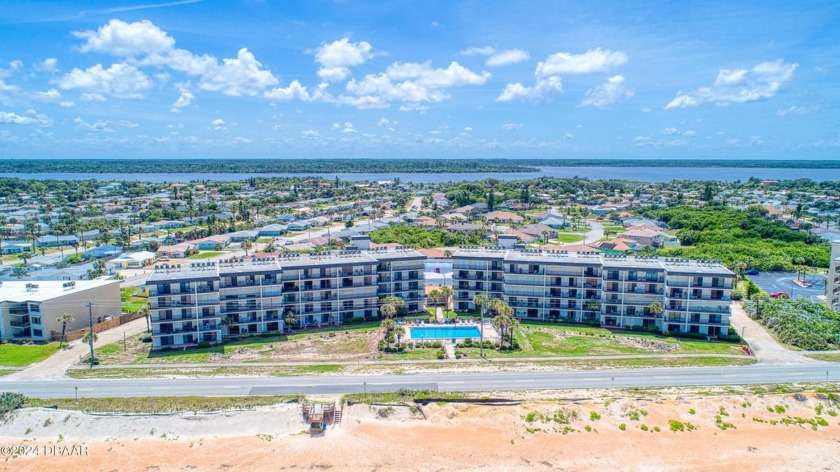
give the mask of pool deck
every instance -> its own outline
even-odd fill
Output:
[[[496,330],[489,321],[486,321],[483,326],[478,323],[472,322],[448,323],[447,324],[439,323],[412,324],[400,325],[404,330],[404,335],[403,339],[406,341],[439,341],[448,340],[452,338],[419,338],[415,339],[411,337],[411,328],[443,328],[447,329],[458,328],[476,328],[483,332],[483,339],[497,342],[500,338]],[[480,335],[472,337],[458,338],[459,339],[479,339]]]

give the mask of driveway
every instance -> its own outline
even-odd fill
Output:
[[[6,376],[11,380],[50,380],[66,378],[65,373],[68,367],[79,362],[83,356],[89,355],[89,345],[79,340],[72,342],[66,347],[50,357],[23,370]],[[128,337],[145,331],[147,326],[145,318],[141,318],[125,324],[96,334],[98,338],[94,344],[95,348],[122,340],[124,334]]]
[[[593,220],[589,220],[590,230],[584,236],[584,240],[581,244],[587,244],[596,242],[604,238],[604,228],[603,224],[597,221]]]
[[[732,327],[747,341],[761,363],[772,364],[813,364],[823,362],[802,355],[798,352],[789,350],[778,342],[759,324],[750,318],[746,313],[740,303],[734,301],[731,305],[731,314],[730,319]]]

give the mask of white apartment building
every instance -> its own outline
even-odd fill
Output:
[[[367,251],[350,250],[318,254],[287,254],[276,257],[237,258],[213,262],[159,265],[145,284],[149,287],[153,343],[154,349],[196,345],[201,342],[216,343],[229,336],[235,337],[283,330],[287,314],[293,314],[296,326],[306,326],[344,323],[352,320],[377,317],[380,298],[391,295],[402,297],[409,312],[424,310],[422,269],[425,256],[410,248]]]
[[[120,286],[119,281],[111,280],[90,280],[68,281],[55,280],[51,281],[0,281],[0,339],[45,341],[56,340],[60,337],[62,324],[58,319],[66,313],[72,314],[74,320],[66,325],[66,332],[88,327],[92,316],[93,322],[97,323],[107,318],[121,315]],[[88,302],[93,303],[93,308],[89,311]]]
[[[692,261],[674,258],[611,256],[595,253],[569,253],[562,251],[521,250],[509,248],[491,248],[469,247],[457,250],[453,255],[454,308],[458,311],[473,311],[475,307],[472,301],[476,294],[483,293],[489,298],[502,298],[513,308],[517,317],[540,320],[597,321],[600,325],[610,327],[655,326],[662,331],[728,335],[730,295],[735,275],[716,261]],[[665,313],[651,313],[650,307],[656,301],[664,307]]]
[[[826,294],[827,298],[826,302],[829,309],[836,311],[840,311],[840,240],[831,242],[830,266],[827,283],[827,289]]]

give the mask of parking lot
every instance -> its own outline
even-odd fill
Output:
[[[824,295],[825,283],[825,278],[821,275],[809,274],[805,276],[806,280],[812,285],[809,287],[803,287],[797,284],[793,281],[798,275],[794,272],[762,272],[758,275],[751,275],[745,276],[768,294],[780,292],[786,292],[793,298],[807,298],[815,302],[820,302],[824,300],[820,298]]]

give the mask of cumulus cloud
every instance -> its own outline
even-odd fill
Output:
[[[562,76],[567,75],[607,72],[626,63],[628,59],[624,52],[605,50],[598,48],[579,54],[574,54],[567,52],[558,52],[549,56],[546,60],[538,63],[534,72],[535,82],[533,86],[527,86],[519,82],[509,83],[496,99],[498,101],[525,100],[540,101],[549,101],[556,95],[563,92]],[[624,87],[624,76],[617,75],[610,78],[608,82],[589,91],[581,106],[588,106],[605,107],[622,97],[632,95],[632,91]]]
[[[362,80],[351,79],[345,89],[354,96],[351,100],[356,106],[368,104],[379,104],[391,102],[404,102],[408,104],[419,104],[425,102],[439,102],[449,98],[448,89],[459,86],[484,84],[490,77],[488,72],[475,73],[454,61],[446,68],[433,68],[430,61],[422,63],[393,63],[382,73],[366,75]]]
[[[562,93],[563,89],[562,80],[560,77],[551,77],[544,79],[538,79],[534,86],[524,86],[519,82],[507,84],[506,88],[502,92],[496,99],[496,101],[528,100],[537,101],[549,101],[556,95]]]
[[[489,67],[499,67],[514,64],[528,60],[530,57],[526,51],[519,49],[512,49],[494,54],[486,61],[485,65]]]
[[[664,109],[686,108],[708,103],[724,106],[731,104],[744,103],[768,99],[773,97],[779,90],[783,84],[792,80],[795,71],[798,67],[798,63],[787,63],[779,59],[775,61],[759,63],[750,69],[720,70],[712,86],[702,87],[690,93],[678,92],[677,96],[666,105]]]
[[[514,122],[510,122],[512,123],[507,123],[502,125],[502,129],[510,131],[511,130],[517,130],[523,127],[523,123]]]
[[[667,136],[681,135],[687,137],[692,137],[696,136],[696,132],[692,130],[684,130],[682,131],[674,127],[663,128],[662,133]]]
[[[61,95],[59,91],[55,89],[51,89],[44,92],[35,92],[32,96],[32,98],[38,101],[49,103],[58,103],[61,99]]]
[[[349,39],[346,37],[330,43],[324,43],[315,50],[315,60],[321,66],[317,73],[320,79],[330,82],[343,81],[350,73],[350,68],[364,63],[368,60],[373,57],[373,49],[370,43],[363,41],[356,43],[351,43]]]
[[[278,87],[270,90],[265,93],[265,97],[274,100],[290,100],[297,99],[303,101],[310,101],[310,96],[305,86],[301,85],[300,81],[294,80],[286,87]]]
[[[35,110],[29,109],[22,115],[12,112],[0,111],[0,124],[32,125],[46,125],[50,124],[50,120],[45,115],[37,113]]]
[[[82,101],[97,102],[103,102],[107,101],[107,98],[100,94],[96,93],[85,93],[81,94],[81,96]]]
[[[195,97],[190,91],[186,90],[182,90],[179,97],[176,101],[172,106],[170,112],[176,113],[180,112],[184,108],[190,106]]]
[[[574,54],[567,52],[559,52],[551,55],[543,62],[539,62],[536,69],[536,75],[540,77],[595,73],[596,72],[608,72],[617,67],[624,65],[628,60],[627,56],[621,51],[604,50],[597,48],[581,54]]]
[[[192,76],[199,77],[199,86],[202,90],[215,91],[234,96],[255,96],[278,83],[277,78],[257,60],[247,48],[241,48],[235,58],[224,58],[220,61],[212,55],[197,55],[187,50],[176,48],[174,38],[148,20],[129,23],[115,19],[95,31],[91,30],[75,32],[75,36],[85,40],[81,47],[81,51],[108,54],[122,58],[132,66],[148,66],[165,67]]]
[[[495,53],[495,48],[488,46],[484,47],[471,47],[460,51],[458,55],[466,56],[483,55],[487,56],[491,55]]]
[[[622,98],[634,96],[634,89],[625,87],[625,78],[621,75],[616,75],[609,78],[607,82],[587,91],[585,99],[579,105],[584,107],[589,106],[600,108],[606,108]]]
[[[85,90],[100,95],[108,95],[119,98],[143,98],[143,92],[152,87],[152,82],[146,75],[135,67],[124,63],[116,63],[105,69],[100,63],[94,66],[84,70],[76,68],[61,78],[58,82],[59,87],[66,90]]]
[[[224,119],[219,118],[212,120],[209,129],[217,131],[226,131],[227,129]]]

